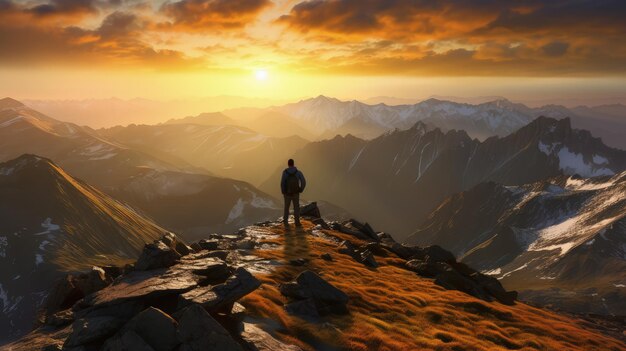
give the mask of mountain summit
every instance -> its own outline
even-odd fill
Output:
[[[485,276],[456,261],[453,255],[438,247],[409,247],[395,243],[386,233],[377,233],[369,225],[352,220],[344,223],[327,223],[321,219],[309,216],[298,230],[286,228],[279,222],[265,222],[243,228],[234,235],[216,235],[187,247],[170,235],[147,245],[132,269],[115,275],[115,280],[82,299],[75,302],[73,306],[46,315],[45,324],[18,342],[7,346],[15,351],[50,348],[91,347],[106,350],[283,350],[290,351],[328,349],[366,350],[373,346],[401,350],[432,349],[460,349],[470,345],[477,349],[621,350],[626,346],[621,341],[590,328],[590,324],[513,301],[496,280]],[[316,212],[312,206],[307,206],[310,215]]]

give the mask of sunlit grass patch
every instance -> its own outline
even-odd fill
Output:
[[[511,306],[503,305],[497,302],[486,302],[458,291],[447,290],[403,268],[403,261],[391,254],[387,257],[375,256],[380,267],[372,269],[339,252],[337,243],[302,233],[289,233],[271,240],[281,245],[279,249],[257,251],[254,255],[286,262],[270,274],[259,276],[265,285],[240,301],[248,308],[249,314],[260,319],[269,318],[281,324],[275,333],[277,338],[299,346],[306,350],[322,349],[369,350],[439,350],[443,351],[522,350],[604,350],[623,351],[626,346],[613,338],[582,328],[576,320],[521,303]],[[278,285],[293,279],[303,270],[311,270],[350,296],[348,315],[329,315],[314,321],[289,315],[282,306],[288,300],[279,293]],[[346,234],[326,231],[330,235],[359,244],[358,240]],[[302,257],[310,261],[303,266],[290,266],[288,260]],[[330,253],[333,261],[326,261],[319,258],[322,253]],[[305,231],[313,225],[305,221]]]

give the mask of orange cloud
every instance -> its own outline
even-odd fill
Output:
[[[233,29],[240,28],[245,26],[255,19],[260,12],[271,5],[271,0],[182,0],[175,2],[167,2],[162,5],[160,11],[169,18],[168,22],[160,24],[160,28],[165,29],[171,29],[189,32],[199,32],[217,29]]]

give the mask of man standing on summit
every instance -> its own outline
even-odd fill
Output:
[[[295,167],[293,159],[288,159],[288,167],[283,171],[281,181],[281,191],[284,197],[284,210],[283,223],[288,226],[290,203],[293,203],[295,223],[296,226],[301,226],[300,217],[299,194],[303,192],[306,185],[306,181],[302,172]]]

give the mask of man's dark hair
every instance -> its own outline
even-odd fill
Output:
[[[288,162],[288,166],[294,166],[294,161],[293,159],[289,159]]]

